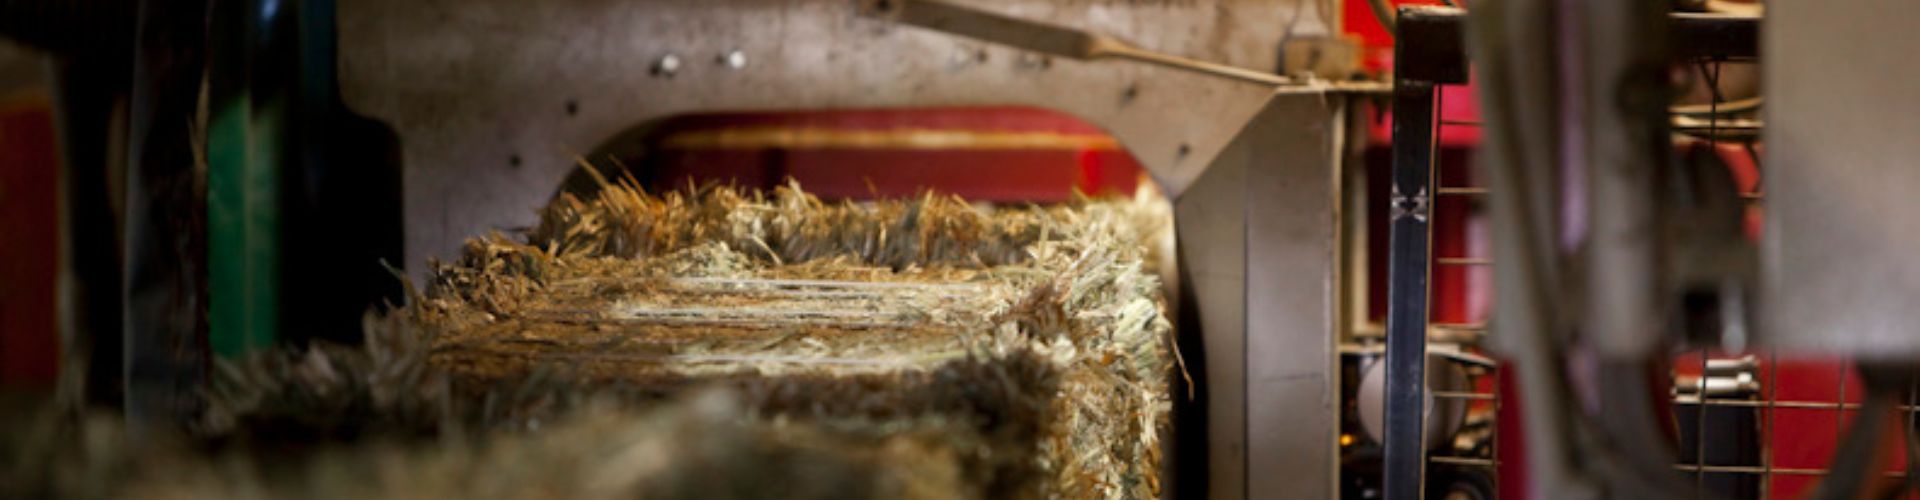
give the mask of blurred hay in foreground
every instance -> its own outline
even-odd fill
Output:
[[[1165,203],[1151,200],[1080,200],[1063,206],[986,209],[943,195],[867,203],[826,203],[790,185],[763,195],[715,186],[651,195],[628,183],[608,184],[591,200],[564,195],[544,210],[538,227],[518,237],[495,234],[469,241],[459,260],[439,266],[408,306],[367,320],[367,345],[271,351],[221,366],[209,409],[195,431],[224,459],[112,460],[70,470],[120,470],[130,461],[168,464],[139,468],[125,491],[144,496],[413,497],[908,498],[1063,497],[1141,498],[1158,496],[1176,358],[1149,247],[1170,228]],[[250,456],[286,457],[291,450],[298,461],[246,460]]]

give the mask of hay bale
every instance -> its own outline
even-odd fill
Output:
[[[869,203],[826,203],[789,185],[766,195],[713,187],[651,195],[623,182],[590,199],[563,197],[543,211],[540,226],[520,235],[476,237],[403,307],[365,319],[365,345],[280,348],[218,364],[207,411],[184,440],[152,439],[143,447],[96,423],[47,417],[49,431],[0,440],[0,490],[83,497],[472,498],[850,498],[1157,497],[1176,357],[1147,243],[1169,224],[1164,202],[1083,199],[1063,206],[987,209],[942,195]]]
[[[564,195],[544,211],[539,226],[519,240],[497,235],[471,241],[459,261],[437,268],[435,282],[411,312],[422,329],[434,332],[430,366],[451,376],[456,392],[491,391],[538,375],[664,397],[691,386],[724,385],[736,388],[745,408],[759,418],[813,422],[829,427],[887,427],[892,422],[939,418],[983,445],[960,454],[964,475],[991,496],[1148,497],[1159,495],[1160,437],[1167,431],[1174,357],[1158,281],[1147,267],[1149,240],[1166,226],[1164,206],[1138,200],[1081,201],[1064,206],[982,210],[957,198],[930,195],[899,201],[826,203],[790,185],[764,196],[716,186],[655,196],[626,183],[607,186],[591,201]]]

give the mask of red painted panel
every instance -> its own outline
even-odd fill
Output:
[[[1442,147],[1473,148],[1479,146],[1482,127],[1477,125],[1481,119],[1477,104],[1477,89],[1470,78],[1467,84],[1441,86],[1437,91],[1435,103],[1437,120],[1434,125],[1438,135],[1437,144]],[[1389,144],[1391,140],[1391,110],[1379,110],[1370,108],[1367,126],[1369,143]]]
[[[1001,202],[1059,202],[1069,200],[1075,191],[1091,194],[1131,194],[1143,179],[1141,165],[1094,125],[1064,114],[1028,107],[973,107],[694,114],[667,120],[652,136],[655,143],[696,136],[711,138],[716,134],[762,132],[757,140],[658,147],[641,164],[642,183],[655,189],[707,181],[768,188],[792,177],[810,192],[827,199],[857,199],[913,196],[929,189],[973,200]],[[1010,142],[985,142],[943,147],[891,142],[873,135],[860,136],[872,143],[849,144],[848,134],[879,131],[917,131],[935,134],[986,135]],[[816,141],[779,139],[786,133],[808,136]],[[1041,146],[1018,144],[1022,138],[1038,138]]]
[[[773,126],[803,128],[825,128],[849,130],[867,130],[912,128],[967,130],[989,130],[1091,134],[1104,134],[1098,127],[1072,116],[1039,108],[1014,106],[985,106],[981,107],[945,107],[736,112],[707,113],[669,118],[660,125],[661,130],[698,130]]]
[[[789,153],[787,172],[809,190],[827,198],[855,198],[911,196],[925,189],[936,189],[943,193],[956,193],[969,200],[1010,202],[1025,201],[1064,201],[1077,184],[1079,153],[1074,151],[980,151],[825,150]]]
[[[57,223],[58,161],[53,116],[47,100],[43,96],[0,101],[0,385],[52,388],[56,376],[59,350],[55,327],[55,291],[59,236]]]

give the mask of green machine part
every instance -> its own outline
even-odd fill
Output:
[[[271,345],[277,337],[279,314],[280,217],[279,128],[279,116],[269,108],[257,110],[245,92],[228,101],[210,119],[207,132],[207,191],[210,346],[220,357],[233,357]]]
[[[384,124],[353,114],[341,101],[337,85],[336,8],[333,0],[249,0],[217,4],[210,20],[206,94],[206,171],[209,344],[215,355],[230,358],[279,343],[319,341],[358,343],[361,314],[381,304],[402,300],[400,282],[381,265],[401,261],[400,173],[396,138]]]
[[[278,23],[263,22],[263,2],[236,2],[214,12],[210,36],[207,100],[209,116],[206,130],[209,344],[216,355],[229,358],[271,345],[278,337],[280,309],[281,164],[287,94],[266,86],[282,79],[264,77],[276,68],[260,43]]]

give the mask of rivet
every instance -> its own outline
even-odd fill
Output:
[[[681,64],[680,58],[676,55],[672,54],[667,54],[659,59],[653,66],[651,71],[654,76],[670,77],[677,73],[680,68]]]
[[[744,68],[747,62],[747,58],[743,51],[736,49],[727,52],[719,57],[719,63],[731,69],[737,70]]]

